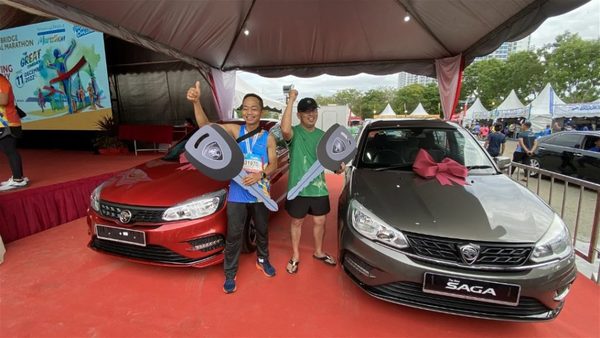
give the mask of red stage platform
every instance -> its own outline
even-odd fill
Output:
[[[129,168],[162,155],[154,153],[136,157],[132,154],[107,156],[95,155],[90,152],[82,152],[54,150],[20,150],[23,162],[24,173],[30,180],[29,186],[0,193],[0,234],[4,242],[7,243],[73,220],[84,216],[89,203],[89,195],[97,185],[115,173]],[[5,158],[0,161],[0,180],[7,180],[11,175],[8,162]]]
[[[209,336],[218,337],[511,337],[600,337],[600,288],[583,276],[579,276],[560,316],[554,321],[538,323],[501,322],[446,315],[383,302],[370,297],[353,284],[339,266],[333,268],[311,258],[312,248],[312,232],[310,221],[304,228],[301,246],[301,263],[298,275],[288,275],[284,268],[290,256],[289,217],[282,211],[272,215],[270,222],[270,245],[271,261],[277,269],[277,276],[268,279],[254,267],[255,255],[241,255],[237,293],[226,295],[222,292],[223,274],[222,265],[203,269],[157,267],[133,263],[100,254],[87,248],[88,237],[85,219],[81,218],[8,244],[4,263],[0,265],[0,337],[165,337]],[[328,216],[325,249],[332,254],[336,253],[336,207]],[[327,178],[330,187],[332,206],[336,206],[343,178],[329,174]]]

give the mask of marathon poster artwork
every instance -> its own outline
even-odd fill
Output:
[[[96,123],[104,117],[112,115],[103,34],[84,27],[59,20],[54,20],[36,24],[8,29],[0,31],[0,73],[9,79],[14,91],[16,104],[28,114],[22,121],[23,129],[62,130],[94,130],[98,128]]]

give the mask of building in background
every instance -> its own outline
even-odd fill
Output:
[[[527,37],[521,40],[513,42],[504,42],[498,49],[491,53],[485,56],[476,58],[475,61],[485,60],[492,59],[498,59],[506,61],[510,54],[517,52],[523,51],[527,51],[531,49],[531,36],[527,36]]]
[[[400,72],[398,75],[398,89],[405,87],[409,85],[416,84],[426,85],[430,83],[437,83],[437,79],[425,76],[412,74],[404,72]]]

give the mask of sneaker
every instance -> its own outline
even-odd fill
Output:
[[[276,275],[276,271],[274,267],[269,263],[268,259],[263,258],[259,256],[256,263],[256,267],[260,270],[268,277],[272,277]]]
[[[226,279],[224,284],[223,287],[223,291],[228,294],[236,291],[236,283],[234,279]]]
[[[1,186],[7,186],[9,185],[15,187],[22,187],[27,185],[29,181],[30,180],[26,177],[23,177],[22,180],[18,181],[14,180],[12,176],[6,181],[4,181],[0,183]]]

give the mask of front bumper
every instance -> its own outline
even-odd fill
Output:
[[[412,258],[399,251],[366,239],[351,228],[340,225],[340,260],[345,271],[357,285],[369,294],[377,298],[391,302],[440,312],[491,319],[522,321],[537,321],[554,319],[560,312],[565,300],[555,301],[555,297],[571,285],[576,276],[575,260],[574,256],[553,264],[522,271],[487,271],[471,270],[445,266]],[[521,290],[518,306],[489,303],[428,293],[423,292],[423,279],[426,272],[476,280],[519,285]]]
[[[88,246],[92,249],[101,253],[119,257],[136,262],[157,265],[183,267],[204,267],[220,263],[224,260],[223,252],[225,244],[226,224],[226,215],[225,208],[221,208],[216,213],[201,219],[171,222],[165,222],[161,224],[137,224],[125,225],[113,220],[101,217],[93,210],[89,209],[87,218],[88,232],[91,238]],[[95,232],[96,224],[132,230],[144,231],[146,240],[146,246],[141,246],[98,238]],[[198,249],[193,244],[216,240],[217,244],[206,248]]]

